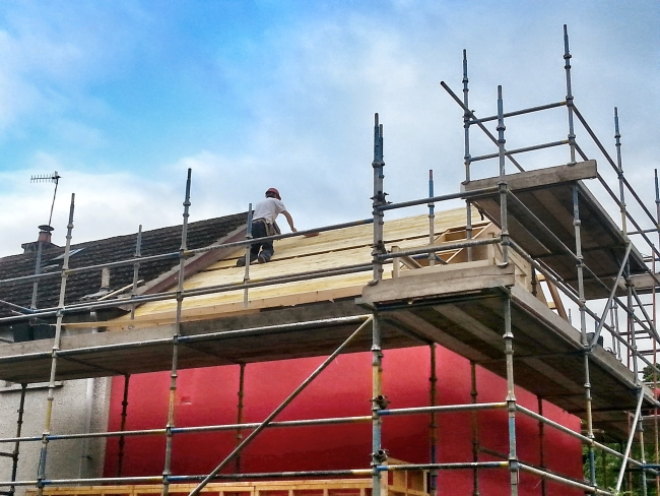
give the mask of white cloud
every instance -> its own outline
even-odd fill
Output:
[[[562,100],[565,97],[562,25],[567,2],[552,2],[518,12],[517,2],[396,2],[377,11],[331,10],[325,17],[303,17],[285,24],[274,21],[260,35],[240,42],[244,51],[240,61],[228,55],[216,61],[216,75],[226,86],[214,88],[210,82],[200,91],[198,106],[219,97],[212,92],[231,94],[238,110],[228,108],[222,118],[240,128],[241,143],[185,142],[177,153],[151,158],[150,169],[140,169],[139,155],[151,137],[134,135],[134,153],[127,146],[126,163],[115,163],[99,150],[98,156],[88,162],[75,156],[83,144],[105,151],[115,144],[111,131],[102,131],[79,116],[85,114],[113,113],[93,87],[124,78],[142,46],[161,44],[158,13],[148,15],[132,4],[81,2],[83,6],[36,13],[42,2],[11,18],[10,26],[0,33],[0,59],[8,60],[0,72],[0,129],[12,123],[11,133],[30,133],[29,123],[55,129],[49,133],[63,139],[68,148],[32,155],[34,171],[18,171],[4,176],[0,207],[22,210],[1,221],[3,231],[18,234],[1,237],[5,254],[34,237],[38,220],[47,216],[50,194],[43,185],[28,185],[29,174],[58,170],[64,176],[58,194],[56,238],[62,242],[70,192],[77,191],[76,236],[78,240],[135,232],[141,222],[147,229],[180,222],[187,167],[193,168],[191,221],[246,210],[248,203],[260,200],[266,187],[275,186],[280,190],[300,229],[370,216],[373,113],[379,112],[385,129],[386,190],[394,202],[426,195],[428,168],[435,170],[437,194],[455,192],[464,177],[462,111],[438,85],[445,79],[461,98],[462,48],[468,48],[471,106],[481,116],[496,113],[496,85],[504,85],[505,111]],[[660,109],[655,83],[660,65],[652,48],[634,39],[657,40],[641,19],[637,26],[607,20],[607,15],[625,18],[625,9],[583,7],[570,19],[575,101],[612,152],[612,107],[618,104],[624,125],[625,162],[631,181],[652,202],[652,188],[647,188],[660,155],[660,145],[650,125]],[[507,142],[511,148],[566,138],[566,109],[551,112],[552,116],[507,121]],[[476,131],[472,133],[472,154],[494,152],[494,147]],[[565,159],[543,154],[520,160],[531,167]],[[224,53],[201,33],[196,57],[202,53]],[[197,74],[208,74],[210,60],[186,60],[185,67],[198,67]],[[496,163],[474,165],[474,175],[492,175]],[[587,133],[579,129],[578,138],[583,143]],[[140,116],[121,115],[125,122]],[[217,142],[230,139],[218,132]]]

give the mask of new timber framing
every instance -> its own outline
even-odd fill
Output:
[[[45,273],[0,282],[32,281],[59,275],[62,281],[58,308],[39,309],[32,316],[56,318],[55,340],[0,345],[0,378],[24,384],[49,381],[43,434],[21,438],[22,406],[19,410],[17,436],[0,440],[15,446],[11,480],[0,482],[11,494],[17,486],[35,486],[40,496],[49,485],[159,483],[165,496],[171,484],[194,483],[190,494],[198,494],[206,484],[219,479],[295,478],[370,476],[374,496],[385,486],[382,473],[418,470],[462,470],[473,476],[473,494],[479,493],[480,473],[488,469],[508,470],[511,496],[517,495],[521,471],[538,477],[544,495],[549,480],[596,494],[614,494],[596,480],[596,452],[621,459],[615,490],[621,491],[627,467],[633,469],[644,492],[650,477],[657,479],[658,456],[657,403],[653,390],[643,383],[642,369],[648,366],[657,377],[656,352],[659,339],[655,323],[656,260],[660,254],[648,235],[660,225],[660,206],[655,217],[642,205],[642,210],[655,229],[649,230],[631,216],[624,197],[628,193],[641,203],[623,175],[618,114],[615,119],[617,158],[612,159],[577,109],[573,100],[568,33],[564,32],[564,53],[567,97],[565,101],[505,114],[502,87],[498,87],[497,115],[479,119],[469,108],[466,54],[463,65],[463,99],[459,99],[444,82],[443,86],[464,111],[466,179],[459,193],[434,197],[431,178],[428,198],[393,204],[386,203],[383,127],[375,116],[373,218],[269,238],[273,240],[373,223],[371,264],[355,264],[256,281],[188,289],[184,288],[185,261],[195,255],[221,249],[225,253],[250,246],[250,239],[193,250],[186,249],[186,229],[190,203],[190,170],[187,177],[180,251],[160,256],[180,259],[176,289],[100,302],[64,306],[74,208],[72,197],[63,270],[59,274]],[[330,357],[261,423],[221,425],[180,428],[174,424],[174,397],[179,369],[321,355]],[[71,434],[65,435],[50,432],[56,381],[82,377],[126,376],[156,370],[171,370],[167,423],[162,429]],[[372,423],[371,465],[350,470],[218,474],[258,433],[267,428],[352,423]],[[430,430],[435,429],[435,415],[461,411],[475,415],[484,410],[507,412],[508,452],[494,454],[481,445],[475,421],[471,458],[462,462],[438,463],[434,448],[425,464],[387,464],[387,447],[382,444],[383,417],[398,415],[433,415]],[[455,405],[435,405],[435,375],[431,381],[430,406],[390,410],[382,387],[383,349],[429,344],[433,360],[437,343],[472,361],[472,403]],[[163,473],[146,477],[55,479],[46,472],[50,443],[65,439],[164,435],[167,444]],[[274,417],[340,352],[368,351],[372,354],[371,414],[362,416],[277,422]],[[191,297],[260,287],[371,271],[371,278],[356,304],[353,296],[263,311],[248,311],[187,321],[182,317],[185,301]],[[70,313],[175,299],[174,321],[114,332],[67,336],[62,334],[63,318]],[[253,431],[210,474],[172,475],[170,464],[174,437],[186,433],[224,430]],[[567,108],[569,128],[566,139],[507,151],[504,119],[561,107]],[[577,480],[547,470],[543,461],[545,428],[555,429],[581,441],[588,450],[589,481]],[[389,210],[429,204],[429,244],[396,251],[384,236],[384,216]],[[459,198],[466,201],[466,239],[439,244],[434,237],[434,205]],[[515,395],[516,384],[557,405],[584,420],[585,432],[575,432],[520,404]],[[541,467],[519,459],[516,420],[521,414],[538,421]],[[567,145],[570,152],[566,165],[526,172],[515,155]],[[600,175],[595,160],[585,155],[576,138],[576,118],[618,176],[619,194],[614,193]],[[475,369],[477,364],[505,378],[508,392],[501,402],[479,403]],[[538,299],[543,281],[579,310],[579,329]],[[41,442],[41,452],[33,480],[15,480],[20,442]],[[622,212],[618,227],[584,183],[597,180]],[[471,157],[470,128],[478,126],[497,148],[497,153]],[[476,207],[501,229],[495,237],[481,238],[474,234],[472,215]],[[497,158],[500,172],[489,179],[471,180],[473,163]],[[651,438],[656,448],[654,463],[630,458],[635,434],[642,446]],[[406,258],[422,266],[385,279],[384,266]],[[133,259],[74,270],[95,272],[106,266],[133,266],[138,280],[139,246]],[[621,453],[596,440],[596,431],[604,431],[626,444]],[[455,264],[435,263],[449,249],[465,252],[466,260]],[[629,237],[636,236],[651,251],[651,271]],[[521,283],[521,266],[531,268],[531,290]],[[589,307],[589,299],[608,299],[599,312]],[[613,354],[598,343],[603,331],[613,346]],[[651,294],[653,313],[646,312],[642,299]],[[0,318],[1,323],[21,322],[26,316]],[[496,136],[485,126],[496,122]],[[361,331],[371,323],[371,337]],[[518,172],[506,173],[509,162]],[[652,427],[651,436],[644,436],[646,427]],[[482,460],[486,453],[499,459]],[[656,206],[660,204],[656,179]],[[444,494],[432,484],[430,490]]]

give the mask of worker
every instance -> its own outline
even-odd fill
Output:
[[[269,262],[274,252],[272,240],[259,242],[258,238],[280,234],[280,229],[275,221],[280,213],[286,218],[292,232],[297,232],[292,217],[281,200],[279,192],[276,188],[270,188],[265,192],[266,199],[256,204],[254,209],[251,233],[253,238],[257,240],[258,242],[252,244],[250,251],[250,263],[257,259],[259,263],[264,263]],[[245,255],[237,260],[237,266],[245,266]]]

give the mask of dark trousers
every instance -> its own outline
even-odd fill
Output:
[[[252,261],[256,260],[260,252],[265,261],[270,261],[270,259],[274,253],[273,242],[271,241],[266,241],[262,242],[256,242],[251,245],[250,256],[250,260]],[[252,230],[251,232],[253,239],[263,238],[267,236],[266,223],[260,220],[252,222]]]

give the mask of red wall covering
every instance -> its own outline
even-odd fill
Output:
[[[260,434],[241,454],[241,472],[369,468],[371,448],[371,425],[359,424],[268,429]],[[287,420],[341,416],[370,415],[371,381],[371,353],[341,355],[275,419]],[[180,370],[177,385],[175,422],[177,427],[203,425],[232,424],[236,422],[239,366]],[[261,422],[322,362],[323,357],[246,365],[245,373],[244,422]],[[394,408],[429,405],[430,352],[428,347],[384,351],[383,390]],[[235,432],[176,435],[173,442],[172,475],[210,473],[236,445]],[[131,376],[126,430],[161,428],[166,425],[170,377],[168,372]],[[429,462],[428,414],[403,417],[385,417],[383,428],[383,446],[392,457],[411,462]],[[437,350],[438,404],[471,403],[470,365],[468,361],[438,346]],[[439,462],[471,462],[471,413],[438,415]],[[165,436],[126,437],[122,476],[157,475],[163,472]],[[545,464],[550,469],[577,479],[582,479],[582,459],[580,442],[547,426],[545,432]],[[508,431],[506,410],[478,412],[478,423],[481,445],[501,453],[508,452]],[[540,464],[538,423],[518,413],[516,420],[519,459],[532,464]],[[505,401],[506,381],[477,367],[478,402]],[[439,494],[468,495],[472,490],[472,471],[442,471],[438,478]],[[480,471],[479,482],[482,496],[509,494],[507,470],[489,469]],[[124,378],[118,377],[113,380],[109,430],[120,430]],[[544,401],[544,415],[575,430],[580,428],[579,419]],[[108,440],[105,467],[105,476],[115,476],[117,468],[118,438]],[[520,496],[541,494],[539,478],[521,472]],[[516,389],[517,401],[528,408],[538,411],[537,397],[521,389]],[[549,494],[578,495],[580,491],[548,481]],[[236,466],[233,461],[224,472],[232,472]],[[480,460],[495,460],[490,456],[482,454]]]

